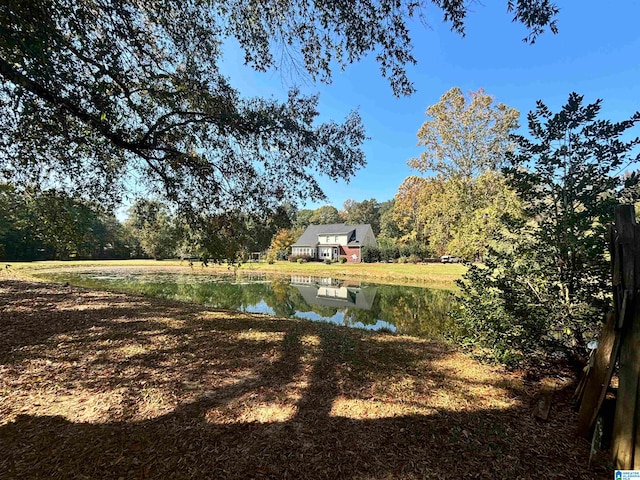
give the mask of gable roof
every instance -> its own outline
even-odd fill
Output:
[[[310,225],[292,246],[314,246],[318,244],[318,235],[324,235],[328,234],[332,235],[339,234],[348,234],[355,230],[355,239],[349,243],[349,245],[362,243],[368,230],[373,234],[370,225],[366,224],[350,225],[342,223],[340,224],[314,225]]]

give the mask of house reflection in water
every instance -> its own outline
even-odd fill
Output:
[[[377,286],[367,285],[364,286],[359,282],[329,278],[325,278],[305,276],[291,276],[291,285],[297,289],[308,304],[338,309],[353,308],[365,310],[371,310],[377,291]]]

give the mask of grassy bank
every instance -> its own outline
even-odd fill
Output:
[[[539,387],[518,375],[482,365],[443,344],[412,338],[361,331],[308,322],[210,310],[192,305],[63,286],[4,279],[0,285],[0,478],[133,478],[156,479],[218,478],[393,479],[456,478],[610,478],[610,474],[587,466],[589,445],[575,438],[576,417],[564,391],[557,392],[549,421],[540,423],[531,414]]]
[[[277,275],[304,275],[325,277],[358,279],[373,282],[427,286],[433,288],[455,289],[455,281],[467,270],[465,266],[458,264],[341,264],[337,263],[329,265],[319,262],[311,262],[302,264],[287,262],[277,262],[272,265],[265,263],[246,263],[237,268],[238,273],[263,273]],[[36,262],[11,262],[8,271],[5,267],[5,277],[11,273],[24,278],[35,272],[54,269],[81,268],[149,268],[199,273],[212,273],[216,272],[229,273],[236,270],[225,265],[211,265],[204,267],[197,262],[192,269],[187,263],[176,260],[116,260],[114,261],[58,261]]]

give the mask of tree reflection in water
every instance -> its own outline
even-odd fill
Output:
[[[251,277],[175,274],[165,273],[107,272],[88,271],[71,273],[41,274],[41,278],[93,288],[103,288],[137,294],[185,301],[218,308],[330,322],[352,327],[377,330],[384,329],[407,335],[430,338],[440,335],[450,328],[448,312],[451,307],[451,295],[450,291],[407,286],[376,284],[347,280],[301,276],[269,278],[261,275]]]

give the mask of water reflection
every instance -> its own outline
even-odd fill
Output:
[[[313,320],[323,320],[338,324],[360,328],[364,328],[377,330],[384,329],[394,332],[397,328],[394,324],[380,319],[376,319],[374,314],[364,319],[353,314],[352,309],[372,311],[378,287],[374,285],[364,285],[360,282],[327,278],[322,278],[306,276],[291,276],[291,285],[298,290],[306,303],[311,307],[311,311],[305,312],[296,312],[295,317]],[[361,318],[367,322],[361,321]]]
[[[448,330],[448,311],[450,307],[450,295],[448,291],[406,286],[374,284],[350,280],[304,276],[270,278],[263,275],[244,276],[240,277],[226,276],[156,273],[92,271],[57,274],[40,275],[44,278],[94,288],[105,288],[132,293],[191,302],[218,308],[328,322],[352,327],[379,330],[383,329],[402,334],[425,337],[434,337]]]
[[[376,296],[377,287],[373,285],[369,285],[363,286],[360,282],[346,281],[342,281],[330,278],[320,278],[292,276],[291,283],[301,294],[308,304],[339,308],[355,308],[369,310],[373,307],[373,303]]]

